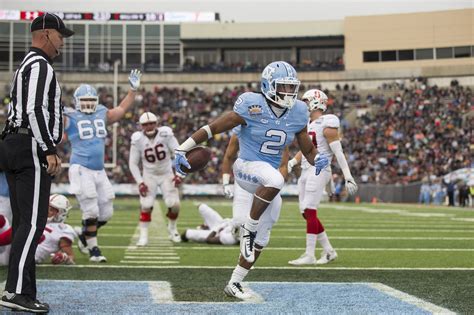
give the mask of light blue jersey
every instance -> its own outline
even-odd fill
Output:
[[[106,122],[107,124],[107,113],[108,109],[102,105],[98,105],[96,111],[91,114],[86,114],[76,110],[67,110],[64,114],[68,117],[69,122],[65,130],[71,143],[72,152],[70,160],[70,164],[78,164],[93,170],[100,170],[104,169],[105,139],[107,135]]]
[[[248,92],[241,95],[234,104],[234,111],[245,120],[246,124],[242,125],[240,133],[238,133],[240,150],[239,154],[239,158],[248,161],[263,161],[268,163],[276,169],[280,166],[283,149],[293,141],[295,134],[299,132],[305,128],[308,122],[309,114],[307,107],[302,101],[297,101],[291,109],[287,109],[278,119],[268,104],[264,95],[259,93]]]
[[[7,181],[6,176],[6,175],[4,172],[0,172],[0,196],[5,197],[9,197],[9,190]]]

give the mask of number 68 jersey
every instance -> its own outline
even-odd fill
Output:
[[[78,164],[92,170],[100,170],[104,169],[104,163],[105,141],[107,134],[106,124],[107,122],[107,113],[108,109],[102,105],[98,105],[96,111],[90,114],[83,113],[77,110],[67,108],[63,114],[68,118],[65,128],[68,138],[71,143],[71,147],[72,151],[70,160],[70,164]]]
[[[135,132],[131,137],[130,160],[130,170],[136,182],[139,183],[144,182],[138,166],[141,159],[144,174],[157,175],[169,174],[172,170],[172,164],[171,159],[174,153],[174,151],[179,145],[178,140],[174,137],[172,129],[166,126],[157,127],[157,132],[154,138],[147,137],[142,131]]]

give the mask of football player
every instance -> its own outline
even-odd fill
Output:
[[[104,161],[105,141],[107,134],[106,126],[122,119],[135,100],[136,92],[140,85],[141,72],[137,70],[132,70],[129,76],[130,89],[127,95],[121,102],[118,107],[109,110],[105,106],[98,104],[98,97],[97,92],[92,86],[85,84],[80,85],[74,92],[75,109],[69,109],[65,111],[65,130],[71,143],[72,151],[69,171],[70,193],[75,195],[79,203],[82,213],[82,232],[78,243],[83,253],[89,253],[91,262],[106,262],[106,258],[102,254],[98,246],[97,229],[106,224],[113,214],[113,207],[114,191],[104,169]]]
[[[224,290],[225,294],[229,296],[245,300],[251,298],[251,295],[243,289],[241,283],[247,275],[249,271],[256,261],[264,247],[269,243],[271,230],[273,226],[277,221],[281,212],[282,199],[279,193],[269,205],[260,218],[255,239],[255,260],[251,263],[241,259],[235,268],[227,285]],[[244,223],[249,215],[253,199],[253,195],[245,190],[235,180],[233,190],[230,184],[230,175],[232,164],[236,159],[239,149],[239,144],[238,135],[240,131],[240,127],[235,127],[224,156],[222,167],[223,173],[223,177],[224,193],[226,197],[233,198],[233,217],[232,221],[240,225]],[[285,148],[282,157],[279,170],[283,177],[286,179],[288,175],[287,166],[289,155],[289,150]]]
[[[145,112],[140,116],[139,120],[142,130],[134,133],[131,138],[131,144],[129,162],[129,168],[138,186],[141,207],[139,223],[140,229],[140,236],[136,246],[146,246],[148,242],[148,226],[151,221],[151,215],[158,187],[160,187],[164,201],[168,209],[167,215],[168,219],[168,230],[170,240],[176,243],[180,242],[181,238],[178,232],[176,223],[180,208],[179,192],[178,188],[182,181],[181,177],[175,174],[172,168],[172,159],[174,156],[174,151],[179,145],[175,137],[171,128],[166,126],[157,127],[157,116],[150,112]],[[140,171],[139,166],[140,160],[143,167],[143,177]]]
[[[325,187],[331,184],[332,173],[330,167],[325,168],[318,177],[314,175],[314,168],[300,152],[293,159],[288,162],[289,173],[294,166],[301,163],[302,169],[301,175],[298,181],[299,201],[299,207],[302,214],[307,223],[306,233],[306,251],[297,259],[289,261],[289,264],[294,265],[325,264],[337,258],[337,254],[331,245],[324,228],[320,220],[317,216],[317,212]],[[335,156],[345,178],[345,185],[347,192],[351,195],[355,194],[358,188],[357,184],[352,176],[342,148],[339,136],[339,130],[340,122],[337,116],[330,114],[323,115],[327,108],[327,97],[325,93],[316,89],[311,89],[304,93],[302,100],[307,104],[310,114],[310,118],[308,124],[308,134],[314,146],[331,161],[333,156]],[[324,249],[320,259],[316,261],[315,254],[315,248],[318,240]]]
[[[239,157],[233,165],[234,178],[242,188],[253,195],[252,205],[249,216],[241,228],[240,260],[239,265],[239,279],[246,276],[242,274],[248,271],[263,245],[255,243],[260,218],[279,193],[284,184],[284,178],[278,170],[281,161],[283,150],[296,138],[301,150],[311,164],[315,164],[317,174],[328,165],[328,160],[322,155],[316,155],[316,149],[311,142],[307,134],[306,127],[308,116],[308,112],[306,104],[296,99],[300,83],[295,70],[290,64],[282,61],[276,61],[266,66],[262,73],[261,84],[261,93],[246,92],[239,96],[236,101],[232,112],[223,115],[208,125],[203,126],[177,148],[175,161],[176,165],[176,171],[185,175],[181,167],[191,168],[185,156],[186,152],[215,135],[241,125],[239,136]],[[243,291],[235,286],[239,290],[225,290],[226,294],[236,297]],[[240,284],[235,279],[235,284]]]
[[[233,245],[239,243],[239,224],[228,218],[224,219],[218,212],[210,207],[206,204],[201,204],[197,207],[199,212],[205,223],[200,228],[194,229],[186,229],[182,236],[183,241],[191,241],[212,244]]]
[[[9,189],[5,173],[4,172],[0,170],[0,215],[4,215],[7,219],[10,223],[11,222],[12,216],[12,212],[10,202]]]
[[[50,259],[53,264],[74,264],[74,251],[73,253],[72,245],[77,235],[72,227],[65,223],[68,213],[71,208],[70,202],[65,196],[57,194],[52,194],[50,198],[47,223],[44,232],[40,239],[35,255],[35,259],[36,263],[41,263]]]
[[[10,253],[12,236],[11,238],[12,231],[12,228],[10,224],[10,222],[6,216],[2,214],[0,214],[0,266],[4,266],[8,265]]]

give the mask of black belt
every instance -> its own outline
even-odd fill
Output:
[[[8,130],[7,130],[6,134],[22,134],[26,135],[34,137],[33,136],[33,134],[31,130],[27,128],[19,127],[14,127],[16,128],[12,128]]]

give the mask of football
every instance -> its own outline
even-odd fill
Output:
[[[206,166],[210,159],[211,155],[211,151],[210,149],[206,147],[199,146],[194,148],[186,153],[186,157],[188,161],[191,166],[191,170],[184,167],[181,167],[182,171],[186,173],[192,173],[201,170],[206,167]]]

